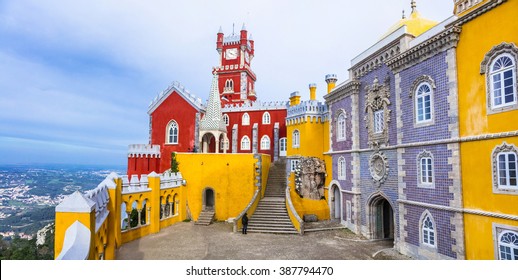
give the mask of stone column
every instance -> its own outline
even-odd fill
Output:
[[[128,219],[127,217],[127,229],[131,229],[131,211],[126,211]]]
[[[140,209],[137,209],[138,215],[138,221],[137,226],[138,228],[141,224],[141,213],[142,209],[138,210]]]

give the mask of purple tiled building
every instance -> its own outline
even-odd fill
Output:
[[[341,208],[334,211],[334,218],[338,218],[350,229],[371,239],[393,239],[395,248],[404,254],[421,259],[464,259],[464,238],[462,214],[451,210],[461,206],[460,167],[455,48],[460,30],[447,25],[455,18],[450,18],[416,37],[403,25],[387,35],[373,46],[352,60],[349,80],[342,83],[324,97],[329,107],[330,121],[330,150],[327,154],[332,155],[333,173],[329,191],[341,199]]]

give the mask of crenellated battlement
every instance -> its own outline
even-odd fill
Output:
[[[160,145],[138,144],[132,144],[128,146],[128,157],[152,157],[156,158],[160,157]]]
[[[313,122],[316,120],[322,122],[326,121],[328,117],[328,107],[325,103],[314,100],[308,100],[304,101],[297,105],[289,107],[287,110],[286,124],[289,125],[308,121]]]
[[[201,98],[196,97],[195,95],[190,93],[182,84],[177,81],[173,81],[168,88],[160,92],[151,102],[149,106],[148,113],[149,114],[155,110],[173,91],[175,91],[182,96],[192,105],[199,110],[204,110],[205,106],[202,102]]]
[[[225,113],[231,112],[250,111],[274,110],[288,109],[289,102],[285,101],[279,101],[263,102],[257,101],[255,102],[246,103],[238,104],[227,104],[222,108],[222,112]]]

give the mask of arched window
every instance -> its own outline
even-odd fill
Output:
[[[243,136],[241,140],[241,150],[250,150],[250,140],[248,136]]]
[[[263,115],[262,120],[262,124],[270,124],[270,116],[269,112],[265,112]]]
[[[178,144],[179,134],[179,128],[177,123],[175,122],[177,121],[171,120],[167,127],[167,143],[170,144]]]
[[[337,119],[337,140],[345,140],[346,138],[346,120],[345,113],[341,112],[343,113],[340,113]]]
[[[263,150],[270,150],[270,138],[266,135],[264,135],[261,139],[260,146],[262,151]]]
[[[384,110],[379,110],[374,112],[374,133],[382,133],[384,128]]]
[[[436,248],[436,238],[434,221],[429,213],[427,213],[422,220],[421,227],[421,232],[422,238],[421,240],[423,244]]]
[[[250,118],[248,113],[244,113],[242,117],[242,125],[250,125]]]
[[[346,178],[346,164],[345,159],[344,157],[340,157],[338,160],[338,179],[341,180],[345,180]]]
[[[228,126],[229,124],[229,116],[226,114],[223,115],[223,120],[226,125]]]
[[[224,92],[234,92],[234,88],[233,81],[232,79],[227,79],[225,83]]]
[[[300,134],[299,130],[294,130],[292,134],[292,147],[294,148],[298,148],[300,144]]]
[[[498,238],[498,244],[499,260],[518,260],[518,233],[513,231],[506,230],[501,233]]]
[[[503,192],[505,193],[514,191],[518,191],[518,151],[514,145],[509,145],[505,142],[494,149],[492,157],[493,163],[493,183],[494,181],[493,190],[495,192]]]
[[[491,96],[491,104],[492,108],[497,108],[505,106],[512,105],[517,103],[516,80],[516,63],[512,55],[507,54],[503,54],[496,57],[490,65],[489,81]]]
[[[432,120],[432,109],[433,105],[432,94],[433,94],[432,87],[429,83],[421,83],[417,88],[415,94],[415,103],[416,123],[420,123],[427,122]]]

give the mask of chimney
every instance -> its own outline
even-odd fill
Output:
[[[296,91],[290,94],[290,108],[291,106],[295,106],[299,104],[300,104],[300,95],[298,91]]]

